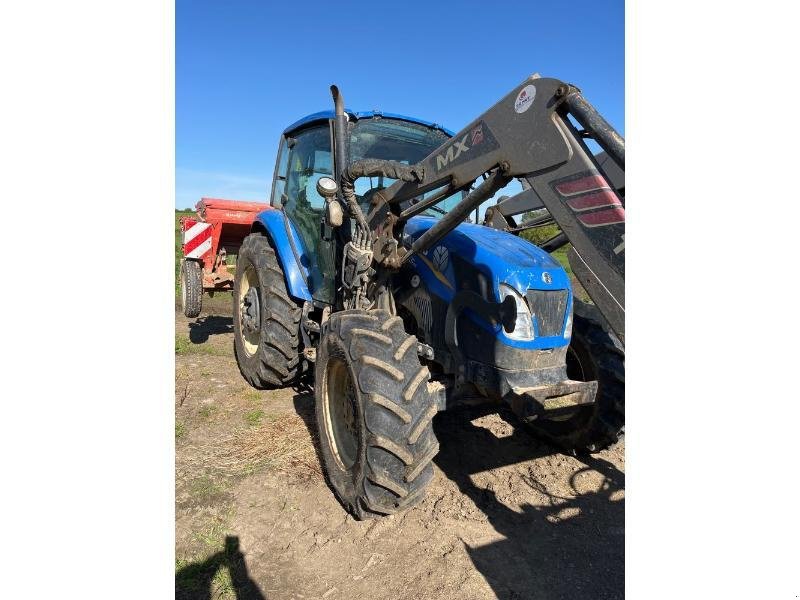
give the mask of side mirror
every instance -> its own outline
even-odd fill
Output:
[[[338,188],[335,180],[329,177],[322,177],[317,181],[316,188],[318,193],[325,198],[326,204],[326,212],[325,216],[327,224],[331,227],[338,227],[342,225],[344,216],[342,208],[340,204],[335,198]]]

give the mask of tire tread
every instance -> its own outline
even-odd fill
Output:
[[[303,363],[301,356],[300,328],[301,308],[289,295],[284,273],[269,239],[260,233],[252,233],[245,238],[240,249],[237,264],[233,297],[234,333],[234,348],[240,372],[251,385],[259,389],[279,388],[295,383],[302,373]],[[240,340],[238,295],[239,283],[247,261],[255,267],[262,289],[262,336],[254,357],[247,357]]]
[[[324,429],[321,392],[317,389],[317,419],[327,477],[340,501],[359,519],[371,518],[395,513],[412,506],[423,498],[425,489],[433,476],[433,460],[439,448],[431,422],[438,409],[437,397],[427,384],[430,375],[427,367],[422,366],[416,352],[408,352],[409,347],[416,346],[416,338],[405,332],[402,320],[383,310],[361,311],[348,310],[332,314],[324,329],[316,367],[316,380],[323,381],[328,342],[345,351],[357,387],[364,416],[365,444],[361,467],[356,466],[352,472],[362,473],[350,487],[336,482],[351,472],[336,471],[331,451],[326,445],[327,434]]]

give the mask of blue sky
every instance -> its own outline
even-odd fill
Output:
[[[624,135],[624,2],[545,2],[411,1],[394,3],[366,2],[176,0],[176,208],[192,207],[202,195],[245,200],[265,200],[273,171],[278,138],[283,128],[306,114],[330,108],[329,84],[337,83],[350,109],[359,110],[377,109],[420,117],[459,130],[533,72],[574,82],[609,121]]]

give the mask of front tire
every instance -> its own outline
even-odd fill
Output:
[[[234,350],[239,368],[243,376],[254,388],[261,389],[284,387],[295,382],[301,373],[300,340],[300,329],[301,308],[289,295],[285,277],[276,255],[267,238],[259,233],[252,233],[245,238],[239,250],[234,280],[233,301]]]
[[[181,291],[181,302],[183,314],[188,318],[196,318],[200,314],[202,307],[202,296],[203,292],[202,281],[202,270],[198,261],[183,259],[181,263],[180,275]]]
[[[315,401],[321,452],[328,481],[342,504],[357,520],[396,513],[413,506],[422,499],[433,474],[432,460],[439,448],[431,423],[438,410],[437,395],[428,382],[430,373],[418,360],[416,337],[406,334],[401,319],[383,310],[364,311],[348,310],[333,314],[326,324],[320,343],[315,369]]]

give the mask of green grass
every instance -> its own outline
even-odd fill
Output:
[[[246,388],[242,394],[245,399],[254,402],[259,402],[261,399],[261,395],[259,391],[251,388]]]
[[[556,224],[552,224],[539,227],[528,229],[520,233],[520,237],[521,237],[537,245],[539,245],[560,233],[560,229]]]
[[[175,438],[178,439],[182,438],[185,435],[186,431],[185,425],[183,423],[176,421],[175,424]]]
[[[207,420],[211,418],[216,412],[218,410],[216,406],[208,405],[201,408],[198,414],[202,418]]]
[[[175,565],[175,587],[183,596],[194,597],[209,597],[217,599],[234,600],[237,596],[233,583],[231,570],[236,568],[242,559],[237,547],[232,548],[227,545],[225,535],[228,530],[227,522],[231,516],[230,509],[226,515],[214,517],[212,522],[195,534],[195,539],[203,544],[204,549],[194,559],[176,558]]]
[[[212,555],[207,558],[192,562],[182,559],[176,559],[175,567],[176,571],[176,589],[186,594],[197,594],[199,598],[208,591],[212,592],[214,598],[222,600],[232,599],[236,597],[229,569],[223,560],[216,555]],[[210,579],[210,590],[206,588],[205,582]]]
[[[192,481],[190,488],[190,494],[197,499],[210,499],[223,493],[226,491],[227,487],[224,483],[219,482],[208,476],[204,476]]]
[[[261,421],[264,416],[264,412],[260,409],[256,409],[247,413],[245,416],[246,422],[251,426],[255,426],[259,425]]]
[[[567,272],[570,277],[574,277],[571,267],[567,258],[567,252],[572,245],[568,244],[567,245],[555,251],[551,254],[563,267]]]
[[[200,355],[223,356],[229,356],[228,352],[219,349],[207,343],[199,344],[195,344],[186,336],[176,333],[175,338],[175,355]]]

